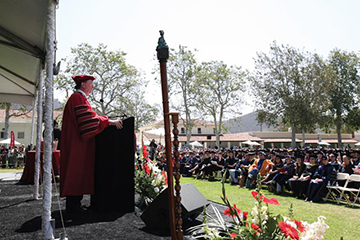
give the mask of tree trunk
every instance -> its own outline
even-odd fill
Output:
[[[260,123],[260,132],[262,132],[262,125],[264,124]]]
[[[187,141],[187,145],[188,147],[190,143],[191,133],[192,127],[187,127],[186,130]]]
[[[292,124],[291,129],[292,133],[291,131],[292,141],[291,147],[294,148],[296,147],[296,130],[294,124]]]
[[[302,128],[302,147],[306,146],[305,145],[305,130],[306,129]]]
[[[9,127],[10,111],[11,103],[5,103],[6,107],[5,118],[5,126],[4,135],[4,139],[7,139],[9,135]]]
[[[342,143],[341,128],[342,123],[341,120],[341,111],[339,110],[337,110],[336,117],[336,128],[338,140],[338,147],[341,148],[342,148]]]

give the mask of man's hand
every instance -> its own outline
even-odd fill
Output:
[[[121,120],[109,120],[109,125],[113,125],[116,126],[117,129],[121,129],[123,126],[123,124]]]

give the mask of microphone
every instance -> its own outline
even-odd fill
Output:
[[[110,119],[117,118],[127,118],[127,116],[128,115],[125,114],[121,115],[109,116]]]

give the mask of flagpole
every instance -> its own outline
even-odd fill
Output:
[[[176,234],[175,219],[175,203],[174,198],[173,175],[171,143],[170,127],[169,110],[168,96],[167,73],[167,60],[169,56],[169,49],[165,41],[164,36],[164,32],[160,29],[160,34],[161,36],[158,41],[158,45],[156,49],[157,53],[157,57],[159,61],[160,65],[161,79],[162,92],[163,104],[164,124],[165,132],[165,144],[167,165],[168,185],[168,198],[169,212],[169,216],[171,235],[171,240],[176,240],[177,238]]]

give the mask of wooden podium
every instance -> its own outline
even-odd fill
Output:
[[[135,156],[134,117],[131,117],[123,120],[123,128],[118,130],[115,126],[109,126],[100,134],[96,136],[96,151],[95,170],[95,191],[91,201],[92,201],[91,205],[100,212],[117,212],[126,213],[134,211],[134,198],[135,192],[134,187],[134,164]]]

